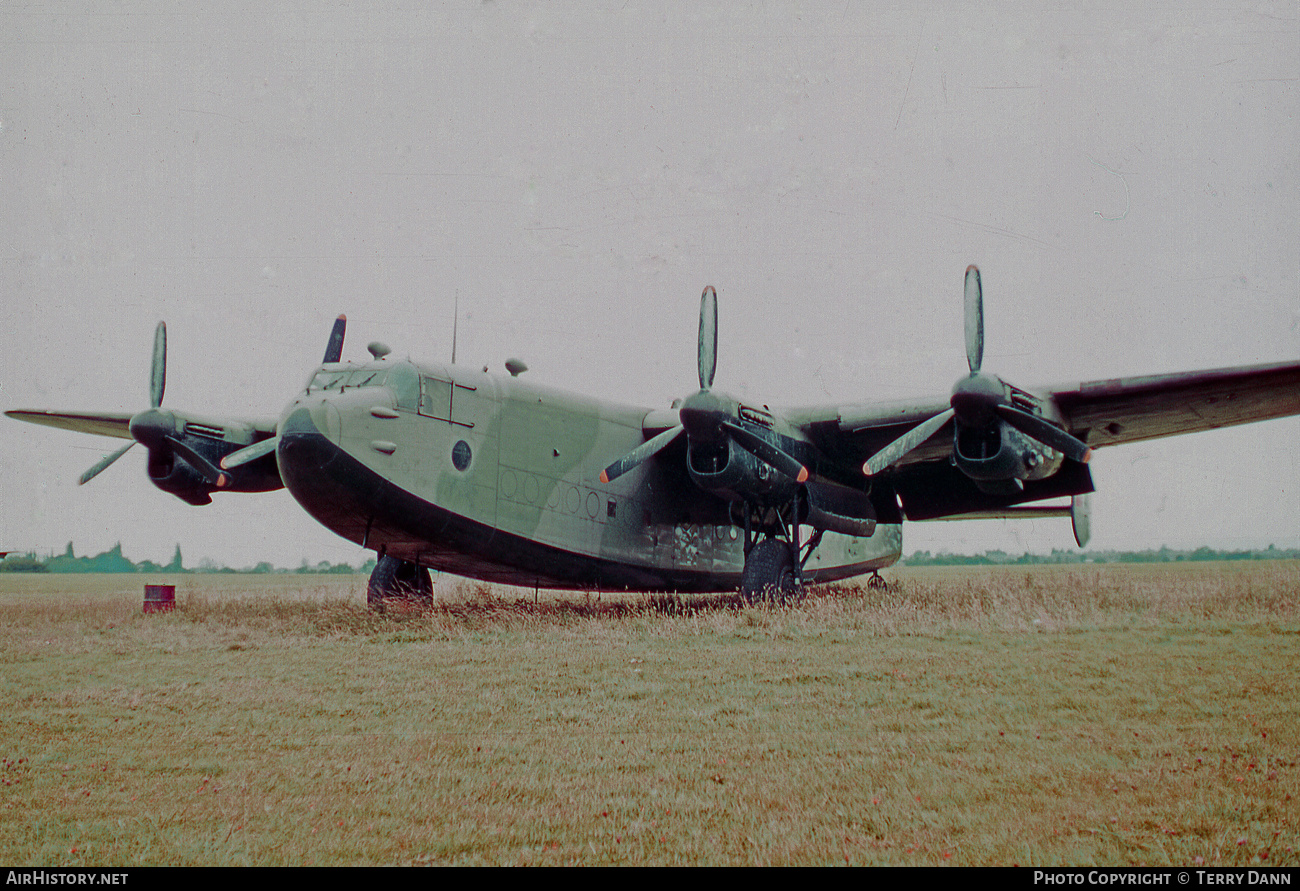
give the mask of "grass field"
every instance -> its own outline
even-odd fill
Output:
[[[837,586],[789,610],[740,609],[734,598],[552,595],[441,581],[436,609],[372,615],[364,608],[364,577],[178,576],[175,581],[180,610],[142,616],[143,576],[0,575],[0,661],[5,719],[0,728],[0,862],[37,865],[276,864],[1298,864],[1300,789],[1300,563],[899,570],[889,592]]]

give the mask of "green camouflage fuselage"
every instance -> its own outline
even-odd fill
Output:
[[[744,565],[743,514],[736,503],[700,489],[687,474],[684,442],[609,483],[599,481],[603,467],[644,442],[654,416],[675,414],[613,404],[473,369],[384,360],[366,365],[322,365],[305,392],[282,413],[277,461],[286,487],[316,519],[343,537],[384,554],[461,575],[509,584],[644,590],[716,591],[737,589]],[[881,523],[868,538],[826,532],[803,571],[806,581],[830,581],[894,564],[901,552],[901,526]]]

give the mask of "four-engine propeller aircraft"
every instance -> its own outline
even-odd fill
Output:
[[[791,596],[803,582],[829,581],[877,571],[900,558],[902,520],[1071,515],[1080,547],[1088,538],[1086,497],[1094,488],[1087,464],[1092,448],[1300,414],[1300,362],[1095,381],[1038,390],[1021,389],[983,370],[983,308],[979,271],[972,265],[964,282],[968,373],[945,399],[772,410],[716,392],[717,300],[711,286],[701,296],[697,389],[667,409],[624,407],[521,380],[522,363],[507,362],[509,374],[391,359],[387,347],[372,342],[366,364],[342,363],[345,318],[336,321],[321,365],[277,419],[212,418],[164,408],[166,329],[160,322],[154,344],[149,408],[134,414],[16,410],[6,414],[22,421],[133,440],[82,475],[85,484],[138,442],[148,451],[147,473],[154,485],[194,505],[209,504],[213,492],[259,492],[285,487],[312,516],[339,535],[379,554],[369,589],[371,600],[432,597],[429,568],[491,581],[531,586],[680,591],[742,591],[747,598]],[[1066,498],[1071,507],[1039,506],[1040,501]]]

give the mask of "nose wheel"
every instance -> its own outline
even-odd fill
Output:
[[[432,604],[433,592],[432,580],[428,570],[422,566],[390,556],[384,556],[379,559],[369,579],[367,594],[369,608],[382,613],[387,602],[399,602],[426,607]]]

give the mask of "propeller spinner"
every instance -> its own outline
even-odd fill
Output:
[[[679,408],[680,423],[655,436],[603,470],[600,476],[601,483],[608,483],[638,466],[671,444],[685,431],[690,443],[722,445],[729,439],[751,454],[799,483],[807,482],[810,474],[804,465],[774,444],[736,423],[737,412],[734,400],[714,394],[711,389],[716,370],[717,340],[717,298],[715,289],[709,285],[702,291],[699,328],[697,365],[700,389],[683,400]]]
[[[966,270],[964,290],[965,334],[969,376],[958,381],[953,390],[950,408],[924,421],[869,458],[863,465],[864,475],[873,476],[889,468],[936,433],[952,418],[959,427],[971,429],[985,428],[996,421],[1004,422],[1027,436],[1077,462],[1088,463],[1092,450],[1079,439],[1038,415],[1025,411],[1011,403],[1008,387],[999,377],[982,372],[984,330],[981,277],[977,266],[971,265]]]

